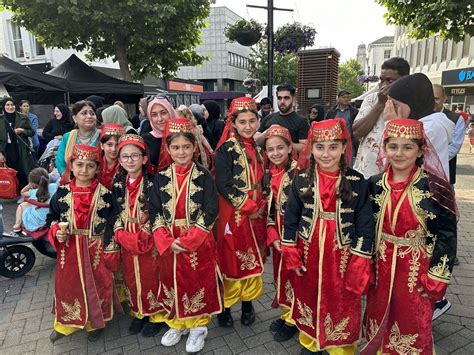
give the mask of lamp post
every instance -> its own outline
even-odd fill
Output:
[[[282,11],[286,11],[293,12],[293,9],[278,8],[273,6],[273,0],[268,0],[267,6],[250,5],[246,5],[247,7],[252,8],[258,8],[267,10],[267,39],[268,37],[267,46],[267,59],[268,63],[267,70],[267,87],[268,89],[267,96],[273,99],[273,68],[274,48],[273,17],[273,10]]]

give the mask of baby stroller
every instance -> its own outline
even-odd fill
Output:
[[[25,245],[30,243],[42,254],[51,258],[56,258],[56,252],[52,245],[48,241],[47,236],[49,228],[45,226],[35,231],[28,231],[24,229],[15,236],[4,234],[0,236],[0,275],[9,278],[17,278],[22,276],[31,270],[35,263],[36,257],[34,252],[29,246]],[[48,203],[39,202],[32,200],[28,200],[29,203],[42,207],[47,207]]]

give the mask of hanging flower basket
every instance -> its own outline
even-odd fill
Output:
[[[244,46],[251,46],[257,43],[261,39],[263,29],[263,25],[254,20],[247,21],[243,19],[236,22],[235,24],[227,26],[224,31],[225,36],[232,42],[235,41]]]
[[[314,27],[307,25],[303,25],[297,22],[295,22],[283,26],[278,29],[275,34],[274,45],[274,50],[282,54],[285,53],[295,53],[299,50],[306,47],[313,45],[315,39],[316,31]]]

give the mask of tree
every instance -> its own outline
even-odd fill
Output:
[[[462,41],[466,33],[474,37],[474,6],[472,0],[376,0],[377,3],[387,8],[387,12],[385,16],[389,24],[405,25],[410,29],[408,34],[417,39],[427,38],[433,35],[438,35],[445,39],[451,39],[457,42]]]
[[[278,84],[287,83],[296,86],[297,66],[297,56],[295,53],[283,54],[275,53],[274,58],[274,71],[273,82]],[[267,70],[268,66],[267,49],[267,39],[261,39],[257,44],[255,48],[252,48],[252,51],[249,57],[249,67],[250,76],[261,80],[262,85],[267,85]]]
[[[352,98],[356,97],[360,95],[364,92],[364,86],[357,81],[357,77],[363,74],[363,70],[361,66],[356,59],[350,59],[339,66],[338,81],[337,91],[346,90],[350,92]]]
[[[204,26],[210,10],[209,0],[89,0],[2,0],[1,5],[13,13],[13,20],[35,35],[45,47],[71,48],[79,51],[88,50],[88,59],[104,59],[109,56],[119,63],[122,75],[126,80],[141,79],[148,75],[154,75],[166,78],[172,77],[180,66],[201,64],[206,59],[195,52],[195,47],[200,41],[201,30]]]

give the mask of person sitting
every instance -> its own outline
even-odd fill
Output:
[[[13,233],[19,233],[23,229],[30,232],[37,231],[46,225],[46,217],[49,210],[49,199],[53,196],[57,189],[58,185],[54,183],[50,183],[49,175],[47,170],[43,168],[34,168],[29,174],[29,183],[22,189],[21,194],[26,200],[17,207],[15,223],[13,227]]]

